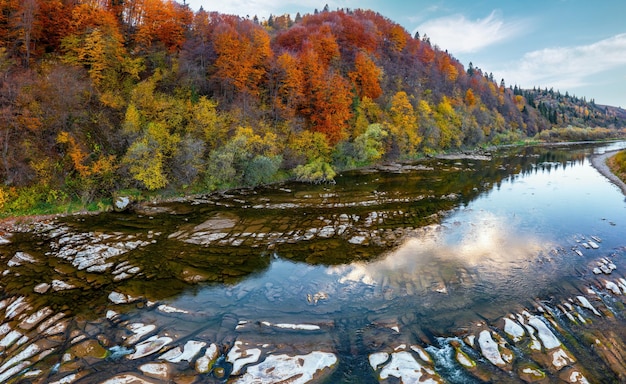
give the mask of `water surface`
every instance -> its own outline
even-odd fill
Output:
[[[220,381],[215,372],[198,368],[196,362],[213,344],[236,365],[229,381],[243,380],[259,363],[281,354],[304,356],[312,352],[327,353],[337,361],[316,373],[312,381],[362,383],[395,380],[386,369],[402,358],[413,358],[432,382],[532,381],[525,370],[538,370],[537,381],[581,375],[591,381],[619,381],[626,372],[607,356],[587,348],[589,340],[618,345],[623,342],[623,305],[606,281],[618,283],[624,269],[626,206],[623,193],[590,165],[589,155],[626,146],[618,143],[504,149],[485,156],[430,159],[414,165],[395,164],[376,169],[346,172],[332,185],[291,184],[211,195],[191,202],[174,202],[131,213],[112,213],[83,217],[71,217],[36,227],[33,231],[14,234],[0,250],[5,270],[2,280],[4,320],[0,329],[1,379],[18,381],[26,377],[34,382],[102,382],[112,378],[123,383],[126,376],[147,380],[202,382]],[[526,332],[527,341],[517,340],[503,326],[511,320],[523,328],[534,321],[532,316],[540,316],[558,337],[572,361],[560,367],[550,356],[560,350],[543,341],[543,355],[533,352],[531,333]],[[470,343],[486,328],[500,344],[502,357],[510,349],[515,358],[501,366],[489,359],[487,347]],[[259,354],[241,367],[232,351],[238,348]],[[193,345],[201,345],[194,355],[181,361],[166,354],[177,347],[191,355]],[[589,296],[595,307],[607,307],[600,319],[576,297]],[[137,353],[150,337],[152,345],[171,340],[144,357]],[[456,354],[461,350],[478,365],[464,369]],[[377,353],[388,354],[378,368],[370,363]],[[598,274],[593,269],[610,263],[617,269]],[[606,327],[615,331],[607,340],[598,336]],[[167,372],[154,374],[149,363]],[[87,352],[78,349],[91,341]],[[401,370],[390,370],[402,378]],[[568,324],[569,314],[577,320]]]

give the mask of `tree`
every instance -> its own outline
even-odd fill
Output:
[[[439,142],[438,144],[439,148],[444,149],[456,148],[460,146],[463,139],[461,128],[461,122],[458,116],[454,110],[449,99],[445,95],[437,106],[435,117],[436,123],[439,130]]]
[[[24,66],[28,67],[30,65],[32,40],[33,36],[35,32],[38,9],[38,4],[36,0],[22,0],[19,12],[18,26],[19,28],[19,37],[18,41],[20,41],[22,49],[24,53]]]
[[[370,124],[365,132],[354,140],[355,158],[357,162],[366,164],[380,159],[385,154],[384,141],[388,134],[381,124]]]
[[[146,50],[156,43],[161,43],[165,48],[171,52],[179,50],[182,46],[185,40],[185,32],[192,21],[193,15],[189,7],[172,0],[143,0],[140,4],[138,22],[136,25],[135,42]]]
[[[337,73],[331,70],[324,70],[315,51],[308,49],[301,54],[300,63],[305,79],[303,88],[304,100],[298,111],[307,120],[309,128],[314,131],[323,133],[327,138],[332,146],[347,137],[347,125],[351,115],[350,107],[352,102],[350,87],[346,80]]]
[[[228,101],[233,101],[236,95],[243,95],[244,111],[247,106],[248,96],[258,97],[261,87],[266,83],[269,61],[272,56],[272,52],[270,48],[270,38],[266,31],[248,21],[242,21],[240,30],[228,24],[220,25],[215,33],[213,43],[217,58],[214,63],[215,70],[212,75],[219,84],[222,96]]]
[[[275,60],[274,77],[276,88],[273,99],[273,105],[276,115],[284,119],[289,119],[294,117],[298,106],[304,102],[304,92],[303,88],[305,83],[304,74],[299,66],[298,59],[286,51]]]
[[[382,95],[382,90],[380,86],[379,79],[382,74],[382,72],[367,55],[359,51],[355,59],[354,71],[350,72],[349,76],[355,86],[358,95],[361,99],[365,97],[375,99]]]
[[[419,133],[416,118],[413,107],[406,92],[402,91],[396,93],[392,99],[389,113],[391,118],[391,123],[388,128],[401,154],[405,154],[409,156],[415,156],[419,148],[422,138]]]

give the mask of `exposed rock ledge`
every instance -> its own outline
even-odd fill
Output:
[[[618,151],[610,151],[602,154],[592,155],[590,158],[592,166],[595,168],[604,176],[621,189],[626,196],[626,183],[614,174],[606,163],[609,157],[615,155]]]

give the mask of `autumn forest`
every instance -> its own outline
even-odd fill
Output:
[[[309,182],[330,182],[338,171],[382,161],[410,160],[439,152],[510,143],[528,139],[600,139],[624,135],[625,119],[606,107],[553,90],[523,90],[470,65],[466,68],[443,49],[431,44],[427,36],[411,35],[396,23],[373,11],[352,9],[314,11],[310,14],[273,16],[264,21],[191,9],[173,0],[0,0],[0,211],[8,215],[47,209],[67,203],[100,204],[118,191],[163,194],[198,193],[239,186],[253,186],[291,178]]]

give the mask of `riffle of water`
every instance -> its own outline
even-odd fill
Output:
[[[0,382],[66,383],[195,382],[323,382],[336,383],[417,382],[619,382],[626,380],[625,313],[626,276],[625,247],[626,205],[622,192],[590,166],[590,154],[625,146],[619,143],[505,149],[486,156],[463,156],[431,159],[415,164],[397,164],[342,174],[335,185],[286,184],[264,189],[233,191],[200,199],[157,205],[128,213],[70,217],[34,225],[24,231],[5,235],[0,246],[2,296],[0,300]]]

